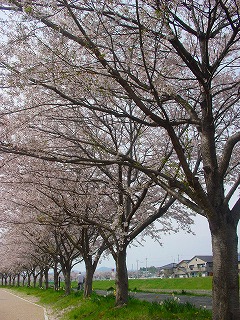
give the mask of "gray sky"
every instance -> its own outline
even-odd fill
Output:
[[[129,248],[127,254],[127,264],[128,270],[136,270],[138,264],[138,268],[145,267],[147,262],[148,267],[152,266],[159,267],[169,263],[176,262],[186,259],[190,259],[196,255],[212,255],[211,238],[207,219],[198,215],[194,219],[196,223],[192,226],[192,230],[195,234],[195,235],[184,232],[180,232],[176,234],[164,235],[161,240],[162,246],[155,242],[151,238],[147,238],[143,246]],[[102,261],[98,266],[98,268],[103,267],[115,268],[114,260],[109,255],[109,259],[100,260]],[[84,271],[84,264],[80,264],[73,268],[75,270],[79,270]],[[238,234],[240,234],[240,228],[238,225]]]
[[[147,262],[148,267],[152,266],[159,267],[173,262],[177,263],[184,259],[190,259],[196,255],[212,255],[211,237],[207,219],[197,214],[194,218],[195,224],[190,228],[194,234],[185,233],[185,231],[179,232],[175,234],[165,235],[161,237],[162,246],[155,242],[150,238],[146,239],[146,242],[142,246],[129,248],[127,254],[127,264],[128,270],[136,270],[138,264],[138,268],[145,267]],[[102,260],[98,267],[108,267],[115,268],[115,264],[113,259],[110,256],[109,259]],[[238,189],[230,202],[230,209],[240,195],[240,189]],[[238,237],[240,234],[240,224],[238,224]],[[239,252],[240,250],[240,239],[238,244]]]
[[[128,270],[136,270],[138,263],[138,268],[145,267],[147,261],[147,266],[154,266],[158,267],[173,262],[177,262],[185,259],[189,259],[196,255],[210,255],[212,254],[210,234],[208,224],[206,219],[200,216],[194,217],[195,223],[192,227],[192,231],[197,235],[190,234],[183,231],[175,234],[165,235],[161,237],[162,246],[150,238],[146,238],[146,242],[141,246],[129,248],[127,254],[127,262]],[[114,262],[112,258],[103,260],[99,266],[114,267]]]

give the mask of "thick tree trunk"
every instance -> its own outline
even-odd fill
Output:
[[[30,287],[31,285],[31,274],[28,274],[27,277],[27,286]]]
[[[39,279],[38,284],[39,282],[39,287],[42,288],[43,286],[43,271],[41,270],[39,275]]]
[[[62,270],[64,274],[65,291],[65,295],[70,295],[71,291],[71,275],[70,277],[71,272],[71,268],[64,268],[64,270]]]
[[[85,277],[84,290],[84,297],[88,297],[92,294],[92,290],[93,276],[95,269],[92,264],[91,262],[87,264],[85,260],[86,273]]]
[[[33,275],[33,287],[36,288],[37,278],[38,276],[37,275]]]
[[[58,272],[57,263],[55,263],[54,268],[54,290],[57,291],[58,291],[58,279],[59,273]]]
[[[45,287],[46,291],[49,287],[49,277],[48,273],[49,269],[47,266],[44,270],[45,285]]]
[[[116,282],[115,280],[116,286],[116,305],[119,306],[126,304],[127,304],[128,300],[128,275],[126,263],[126,248],[122,249],[124,250],[118,252],[117,254],[116,263]]]
[[[240,319],[239,298],[238,266],[238,249],[237,251],[238,239],[236,229],[236,225],[232,222],[225,222],[221,223],[217,223],[218,227],[211,228],[213,256],[213,320],[236,320]]]

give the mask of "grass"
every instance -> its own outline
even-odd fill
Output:
[[[68,312],[61,320],[72,320],[79,319],[91,320],[95,319],[108,320],[118,319],[125,320],[164,320],[168,319],[185,320],[204,320],[211,319],[211,311],[196,308],[190,304],[181,304],[177,301],[172,300],[168,300],[160,304],[158,303],[152,303],[131,299],[130,300],[127,306],[119,307],[114,306],[115,299],[114,296],[109,295],[105,297],[94,295],[89,299],[85,300],[80,306]]]
[[[116,319],[127,320],[165,320],[169,319],[174,320],[206,320],[211,319],[211,312],[204,309],[199,309],[188,303],[182,304],[175,298],[159,303],[151,303],[137,300],[131,297],[127,306],[119,307],[115,307],[115,298],[113,295],[99,296],[94,293],[90,298],[84,299],[81,292],[73,292],[70,296],[65,296],[62,290],[55,292],[53,289],[45,290],[37,288],[18,287],[10,287],[17,293],[23,293],[26,295],[36,296],[39,300],[39,304],[44,305],[46,308],[50,308],[56,312],[58,320],[100,320],[112,320]]]
[[[156,278],[146,279],[129,279],[129,291],[141,291],[162,290],[160,291],[169,290],[184,290],[186,293],[186,290],[212,290],[212,277],[197,277],[193,278],[187,278],[165,279]],[[115,287],[115,283],[114,280],[96,280],[92,283],[95,290],[106,290],[110,287]]]

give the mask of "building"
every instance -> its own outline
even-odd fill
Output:
[[[183,260],[179,262],[176,267],[174,271],[174,277],[177,278],[185,278],[189,277],[188,270],[188,264],[190,260]]]
[[[194,256],[188,263],[187,272],[189,277],[204,276],[212,276],[213,274],[213,256]]]
[[[179,278],[196,277],[201,276],[203,277],[208,276],[212,276],[213,274],[213,256],[211,255],[196,255],[190,260],[183,260],[178,263],[179,264],[173,263],[171,263],[158,268],[158,273],[159,277],[166,278]],[[238,254],[238,269],[240,275],[240,254]]]
[[[168,278],[173,276],[175,269],[177,265],[176,263],[171,263],[157,268],[158,270],[158,276],[161,278]]]

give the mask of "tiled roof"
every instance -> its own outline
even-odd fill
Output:
[[[206,262],[213,262],[213,256],[211,255],[204,255],[206,256],[201,255],[197,255],[193,257],[190,261],[196,258],[198,258]]]
[[[158,269],[162,270],[160,269],[166,269],[164,270],[168,269],[171,269],[176,267],[178,265],[175,263],[171,263],[166,265],[165,265],[158,268]]]
[[[180,263],[179,261],[177,265],[180,265],[182,263],[187,263],[191,260],[183,259],[185,260],[181,260]]]

